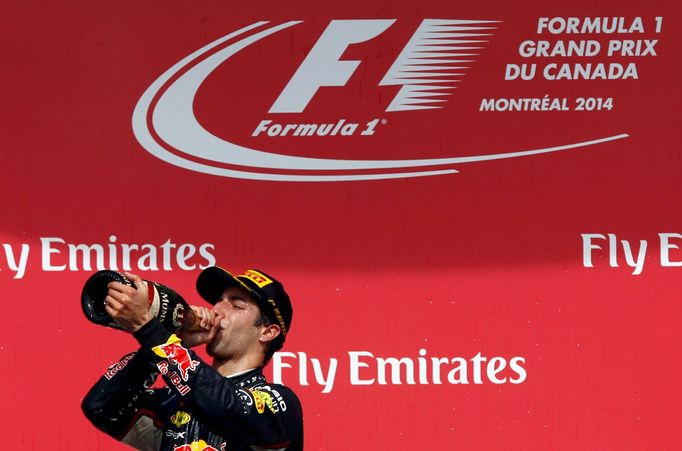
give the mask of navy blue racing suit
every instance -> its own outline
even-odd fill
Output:
[[[225,378],[203,361],[190,349],[185,348],[180,339],[166,330],[155,318],[133,334],[142,346],[138,351],[125,356],[108,370],[90,390],[82,402],[82,408],[86,416],[98,429],[123,442],[142,450],[185,451],[206,451],[277,450],[298,451],[303,449],[303,422],[301,405],[293,391],[282,385],[267,383],[260,367]],[[167,388],[150,388],[160,373],[165,380]]]

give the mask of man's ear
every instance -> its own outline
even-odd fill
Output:
[[[263,343],[267,343],[272,341],[281,334],[281,329],[279,325],[271,324],[267,326],[263,326],[259,340]]]

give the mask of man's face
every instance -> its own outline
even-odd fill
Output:
[[[262,327],[254,325],[261,314],[258,305],[248,291],[240,287],[230,287],[225,290],[220,300],[214,305],[214,311],[221,317],[219,329],[215,337],[207,346],[207,352],[211,357],[223,359],[236,359],[253,352],[257,352],[261,349],[260,336]]]

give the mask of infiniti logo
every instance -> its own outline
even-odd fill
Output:
[[[237,145],[211,133],[198,122],[193,110],[193,101],[200,86],[214,70],[237,53],[266,37],[301,23],[301,21],[291,21],[272,26],[262,21],[233,32],[205,46],[178,62],[158,78],[145,92],[136,105],[132,120],[134,134],[141,145],[154,156],[171,164],[193,171],[233,178],[274,181],[301,181],[305,182],[371,180],[429,176],[458,173],[454,168],[438,169],[433,168],[472,162],[521,157],[578,148],[624,138],[629,135],[624,134],[588,141],[537,149],[463,157],[399,160],[360,160],[317,158],[290,156]],[[312,58],[331,67],[343,67],[341,74],[327,68],[328,79],[318,73],[315,78],[307,77],[306,61],[302,64],[273,107],[282,111],[298,111],[304,108],[319,86],[343,86],[360,62],[338,61],[346,46],[372,38],[390,26],[395,20],[333,20],[306,59]],[[421,84],[415,81],[406,82],[395,68],[407,64],[401,59],[393,65],[381,84],[402,84],[403,88],[389,108],[393,111],[411,109],[409,96],[417,93],[419,103],[428,105],[429,100],[418,94],[431,88],[424,88],[428,80]],[[470,24],[481,25],[483,21],[425,20],[415,38],[410,41],[425,40],[423,29],[432,30],[439,27],[441,32],[461,35]],[[336,48],[336,53],[329,55],[319,54],[319,48]],[[341,28],[351,33],[337,33]],[[371,169],[376,173],[362,173]],[[405,58],[405,49],[399,58]]]

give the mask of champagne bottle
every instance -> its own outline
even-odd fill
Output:
[[[150,313],[158,319],[162,325],[172,332],[177,332],[181,330],[199,330],[199,320],[187,303],[180,295],[170,288],[161,284],[152,281],[142,280],[148,287],[150,300],[149,307]],[[123,275],[115,271],[103,270],[95,273],[87,279],[81,294],[81,306],[87,319],[96,324],[123,330],[109,315],[105,309],[105,301],[108,291],[108,283],[116,281],[135,288],[134,283]]]

